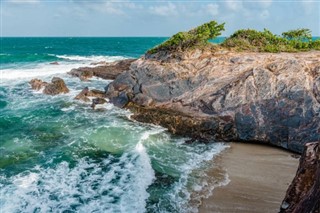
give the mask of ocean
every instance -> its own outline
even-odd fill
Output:
[[[228,177],[212,159],[228,146],[222,143],[197,144],[185,144],[186,138],[170,134],[166,129],[158,126],[136,122],[130,119],[130,111],[114,107],[112,104],[106,103],[96,110],[91,109],[90,104],[75,100],[74,97],[85,87],[102,90],[111,81],[95,78],[87,82],[83,82],[67,74],[74,67],[89,66],[93,62],[105,61],[110,62],[121,59],[139,57],[147,50],[165,40],[167,38],[1,38],[0,69],[0,213],[33,212],[122,212],[126,213],[155,212],[196,212],[201,198],[211,195],[213,188],[228,183]],[[31,90],[28,82],[35,77],[49,82],[54,75],[63,78],[71,92],[67,94],[50,96]],[[216,176],[208,175],[211,170],[216,170]],[[49,64],[56,61],[59,65]]]

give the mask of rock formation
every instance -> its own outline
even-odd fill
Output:
[[[85,102],[89,102],[90,101],[89,97],[104,98],[106,98],[106,95],[104,91],[97,90],[95,89],[90,90],[88,89],[90,88],[86,87],[74,98],[77,100],[81,100]]]
[[[320,51],[297,53],[239,53],[222,50],[194,50],[182,53],[172,53],[160,52],[140,58],[132,63],[129,70],[120,74],[106,89],[106,93],[112,103],[120,107],[127,106],[135,111],[134,119],[142,121],[160,124],[174,132],[204,141],[237,141],[258,142],[276,145],[297,152],[301,153],[306,142],[320,141]],[[185,122],[190,130],[186,131]]]
[[[304,151],[300,159],[300,163],[296,175],[288,189],[285,198],[282,203],[281,207],[280,212],[285,213],[310,213],[308,212],[316,213],[320,213],[320,146],[318,141],[314,143],[307,143],[305,146]]]
[[[101,65],[100,66],[101,62],[99,62],[99,66],[93,67],[82,67],[75,69],[73,69],[68,73],[73,76],[78,77],[82,80],[85,81],[94,76],[97,77],[105,79],[111,79],[111,80],[115,79],[118,75],[124,71],[128,70],[130,65],[136,59],[124,59],[126,60],[114,61],[116,62],[106,63]]]
[[[53,77],[51,81],[51,83],[43,82],[42,80],[38,79],[33,79],[29,82],[31,85],[32,89],[39,90],[43,88],[44,88],[43,93],[49,95],[55,95],[63,93],[67,93],[70,92],[62,78],[57,77]]]

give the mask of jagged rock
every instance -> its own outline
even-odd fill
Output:
[[[305,146],[302,156],[301,155],[299,166],[296,175],[288,189],[285,197],[280,208],[280,212],[285,213],[310,213],[308,212],[316,213],[320,213],[320,146],[318,141],[313,143],[307,143]]]
[[[111,98],[110,101],[112,103],[116,106],[122,108],[126,106],[129,102],[129,98],[126,92],[120,92],[118,96],[114,97]]]
[[[96,98],[92,100],[92,105],[91,106],[94,110],[96,106],[96,105],[101,104],[103,104],[107,102],[104,98]]]
[[[43,80],[37,79],[33,79],[28,83],[30,84],[32,89],[37,90],[38,90],[38,91],[44,87],[49,83],[45,82],[41,81]]]
[[[156,57],[142,57],[131,64],[130,69],[117,77],[106,89],[107,96],[118,106],[123,107],[127,105],[127,101],[132,101],[144,107],[152,105],[153,110],[149,112],[148,120],[155,122],[151,115],[152,111],[156,115],[156,110],[167,109],[183,113],[194,118],[200,118],[220,122],[212,127],[219,126],[218,130],[214,128],[205,132],[207,139],[219,141],[226,137],[224,129],[231,128],[233,132],[232,137],[227,139],[235,141],[247,141],[271,144],[301,153],[305,143],[320,140],[320,93],[320,51],[297,53],[241,53],[222,51],[194,50],[189,52],[181,53],[176,56],[164,54]],[[124,99],[125,95],[130,96],[130,100]],[[123,100],[123,104],[118,104],[119,100]],[[219,121],[226,119],[223,123]]]
[[[91,97],[104,98],[106,97],[106,95],[104,91],[97,90],[95,89],[90,90],[88,89],[90,88],[86,87],[74,98],[77,100],[81,100],[85,102],[89,102],[91,100],[87,97]]]
[[[66,93],[70,92],[62,78],[57,77],[53,77],[50,84],[39,79],[32,79],[29,83],[31,84],[31,88],[37,90],[44,88],[43,93],[45,94],[52,95],[56,95],[62,93]]]
[[[137,104],[141,106],[149,106],[151,105],[153,101],[152,98],[151,98],[148,96],[144,95],[140,93],[141,94],[138,94],[134,97],[132,101]]]
[[[86,87],[74,98],[77,100],[81,100],[85,102],[89,102],[91,100],[87,97],[89,92],[89,88],[87,87]]]
[[[124,59],[126,60],[122,60],[109,63],[105,62],[105,65],[100,62],[93,65],[98,65],[100,66],[92,67],[82,67],[75,69],[73,69],[67,73],[73,76],[81,78],[80,79],[85,81],[94,76],[105,79],[111,79],[111,80],[115,79],[118,75],[127,70],[129,70],[131,63],[136,60],[134,59]]]
[[[43,91],[44,94],[52,95],[56,95],[62,93],[66,93],[70,92],[62,78],[57,77],[53,77],[50,83],[46,85]]]

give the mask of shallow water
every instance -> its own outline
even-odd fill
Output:
[[[200,144],[184,144],[186,138],[171,135],[164,128],[152,125],[139,123],[131,120],[129,111],[117,108],[107,103],[95,110],[90,109],[90,105],[73,99],[85,86],[102,90],[111,81],[99,79],[83,82],[66,74],[70,69],[82,66],[90,66],[90,63],[104,60],[109,61],[136,56],[143,53],[144,49],[129,49],[140,45],[132,44],[126,49],[111,50],[115,40],[101,42],[95,41],[109,51],[95,51],[89,47],[87,55],[71,50],[64,54],[62,46],[69,44],[69,40],[58,40],[62,43],[51,47],[58,53],[44,52],[50,40],[38,41],[38,47],[32,50],[35,40],[28,44],[24,39],[24,47],[15,47],[15,51],[1,52],[2,56],[6,54],[14,56],[21,54],[53,54],[53,58],[26,61],[24,56],[20,61],[14,60],[1,61],[0,108],[1,112],[0,117],[0,212],[196,212],[198,203],[201,198],[210,194],[214,186],[225,183],[225,177],[208,177],[206,171],[215,166],[211,159],[227,147],[223,143]],[[55,96],[49,96],[31,90],[28,81],[36,77],[48,81],[54,76],[63,77],[71,93]],[[141,40],[139,44],[146,42],[142,47],[153,45],[150,41]],[[59,65],[48,64],[59,57]],[[129,42],[119,38],[119,43]],[[8,42],[5,50],[10,50]],[[113,51],[119,55],[109,54]]]

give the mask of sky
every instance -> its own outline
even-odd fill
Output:
[[[170,1],[156,0],[123,0],[119,1],[99,0],[0,0],[1,4],[0,16],[1,20],[1,36],[100,36],[104,37],[111,36],[169,36],[180,31],[186,31],[203,23],[214,20],[220,23],[225,22],[225,31],[221,36],[228,36],[238,29],[245,29],[249,28],[259,30],[266,28],[277,34],[290,30],[300,28],[310,28],[314,36],[320,36],[320,0],[236,0],[226,1],[218,0],[214,1],[202,0],[174,0]]]

